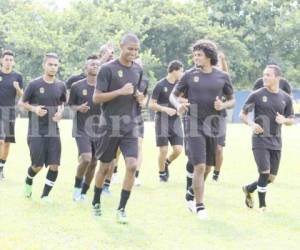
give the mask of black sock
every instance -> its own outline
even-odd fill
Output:
[[[107,188],[111,187],[110,186],[111,181],[109,179],[105,179],[103,186]]]
[[[99,204],[100,204],[100,197],[102,192],[102,188],[97,188],[95,185],[94,190],[94,197],[92,203],[92,205]]]
[[[90,186],[90,185],[85,182],[83,182],[81,193],[82,194],[84,194],[84,196],[87,192]]]
[[[159,176],[162,177],[166,176],[166,172],[164,171],[159,171]]]
[[[3,170],[4,169],[4,165],[6,161],[1,159],[0,160],[0,170]]]
[[[42,195],[42,197],[48,196],[52,188],[53,187],[58,175],[58,171],[54,171],[49,169],[46,177],[46,181]]]
[[[171,163],[171,161],[167,160],[169,159],[166,159],[165,164],[165,171],[168,177],[169,175],[169,168],[168,167]]]
[[[135,174],[135,178],[138,178],[139,174],[139,170],[136,170]]]
[[[190,201],[193,200],[194,200],[194,192],[192,187],[189,187],[186,194],[186,200]]]
[[[30,166],[28,169],[27,174],[28,174],[25,180],[25,183],[29,185],[32,185],[33,181],[33,179],[37,173],[33,171],[32,167]]]
[[[254,182],[246,186],[247,191],[251,193],[253,193],[257,188],[257,181]]]
[[[77,188],[81,188],[82,184],[82,182],[83,178],[78,178],[76,175],[75,179],[75,183],[74,187]]]
[[[124,209],[122,210],[126,209],[125,208],[130,195],[131,191],[129,191],[122,189],[121,194],[121,196],[119,205],[118,210]]]
[[[186,165],[187,174],[186,181],[187,181],[186,184],[186,190],[188,190],[190,186],[191,188],[192,184],[192,181],[194,168],[191,162],[189,160]]]
[[[203,203],[199,203],[197,204],[196,205],[196,210],[197,212],[205,209],[205,207]]]
[[[114,169],[113,174],[114,172],[114,174],[118,172],[118,166],[115,166]]]
[[[268,182],[269,174],[260,174],[259,177],[257,184],[258,193],[259,201],[259,207],[265,207],[266,205],[265,198],[267,189],[266,187]]]

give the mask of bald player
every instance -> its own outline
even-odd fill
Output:
[[[137,90],[141,81],[143,72],[140,66],[134,62],[138,55],[140,44],[139,40],[136,35],[130,33],[122,37],[120,44],[120,57],[102,66],[98,75],[96,87],[93,98],[95,104],[102,103],[102,111],[100,121],[100,131],[101,136],[98,142],[96,153],[97,158],[100,160],[100,167],[96,175],[95,184],[94,196],[92,204],[95,217],[102,215],[100,203],[103,184],[109,168],[116,155],[119,146],[124,158],[126,167],[126,171],[121,193],[120,201],[117,211],[117,222],[124,224],[128,223],[128,219],[125,210],[134,182],[137,164],[138,150],[138,144],[137,121],[134,110],[136,103],[141,103],[143,100],[143,95]]]

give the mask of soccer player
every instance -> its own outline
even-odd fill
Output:
[[[25,187],[24,191],[25,197],[30,198],[32,195],[32,188],[33,180],[37,173],[41,170],[44,165],[49,168],[41,198],[48,201],[48,196],[58,176],[58,169],[60,164],[61,150],[61,144],[58,123],[61,119],[63,114],[64,103],[66,100],[66,89],[64,83],[56,79],[56,75],[59,67],[59,59],[56,53],[47,53],[44,58],[43,63],[44,75],[30,82],[25,91],[20,105],[29,111],[28,143],[30,152],[31,161],[31,165],[28,169],[27,176],[25,182]]]
[[[226,131],[226,119],[227,113],[225,109],[221,111],[221,117],[219,121],[220,122],[219,126],[220,130],[220,134],[217,138],[217,142],[216,155],[215,164],[212,179],[217,182],[219,178],[220,172],[222,166],[223,160],[223,147],[225,147]],[[224,52],[218,51],[218,62],[217,67],[221,70],[227,73],[229,73],[229,68],[225,58]]]
[[[204,205],[204,177],[207,166],[213,166],[215,161],[216,139],[218,132],[218,120],[222,110],[233,107],[235,102],[233,94],[233,89],[230,78],[228,74],[214,67],[217,63],[217,48],[215,44],[208,40],[199,40],[193,46],[193,61],[196,66],[185,72],[181,79],[170,96],[170,100],[180,114],[188,111],[186,124],[188,132],[185,136],[187,137],[189,159],[194,167],[192,186],[188,191],[186,198],[189,209],[196,212],[199,219],[207,219],[208,215]],[[187,97],[188,102],[179,102],[177,97],[183,94]],[[221,101],[221,96],[225,96],[227,101]],[[194,196],[196,201],[196,209],[193,202]]]
[[[16,97],[21,97],[23,94],[23,82],[22,75],[18,73],[13,70],[15,63],[14,57],[15,57],[13,52],[9,50],[4,50],[1,56],[0,84],[0,127],[1,131],[0,140],[0,181],[4,179],[4,168],[9,152],[10,147],[10,143],[15,143],[15,121],[16,117],[15,110],[15,103]]]
[[[120,57],[117,59],[103,65],[97,77],[97,83],[93,98],[94,103],[102,103],[102,111],[100,121],[100,133],[101,137],[97,144],[96,155],[100,161],[100,167],[96,174],[94,196],[92,203],[94,215],[101,216],[101,210],[100,201],[103,184],[109,168],[116,155],[117,150],[119,146],[124,158],[126,167],[126,172],[122,188],[119,206],[117,212],[117,222],[125,224],[129,222],[125,212],[125,208],[130,195],[134,181],[137,164],[138,148],[137,125],[136,118],[133,111],[137,101],[140,103],[143,101],[143,95],[138,90],[142,77],[142,70],[140,66],[134,62],[138,55],[140,44],[139,40],[136,35],[130,33],[123,36],[120,43]]]
[[[153,91],[149,106],[152,110],[156,111],[155,124],[156,144],[159,149],[158,166],[159,164],[159,178],[161,182],[167,182],[169,177],[169,171],[168,166],[179,156],[182,151],[183,143],[183,134],[181,122],[176,109],[169,101],[169,97],[175,85],[179,80],[183,73],[183,64],[179,61],[175,60],[170,62],[168,66],[168,72],[167,76],[159,81],[156,85]],[[168,145],[169,141],[172,147],[172,152],[168,157]]]
[[[288,81],[282,77],[280,77],[279,86],[280,90],[281,89],[289,95],[291,96],[292,94],[292,88]],[[261,88],[265,86],[264,85],[263,78],[258,78],[255,82],[253,87],[253,91]],[[267,64],[269,65],[273,65],[278,66],[278,65],[274,63],[272,64]]]
[[[267,65],[263,73],[263,77],[264,87],[257,90],[251,93],[245,103],[240,114],[240,117],[243,122],[251,127],[253,132],[252,141],[252,149],[258,170],[259,176],[257,181],[243,187],[243,190],[245,194],[245,202],[247,207],[252,208],[254,207],[254,203],[252,194],[257,188],[258,192],[259,204],[259,209],[262,213],[266,211],[266,202],[265,198],[268,184],[273,182],[278,172],[280,162],[282,145],[281,132],[281,125],[290,125],[294,123],[294,114],[292,104],[292,100],[290,96],[280,89],[281,69],[275,65]],[[254,110],[254,121],[249,120],[248,113]]]
[[[101,110],[100,104],[93,104],[93,95],[97,78],[97,75],[100,68],[100,61],[97,55],[92,55],[87,58],[85,65],[85,71],[88,77],[73,84],[70,91],[69,104],[72,110],[76,112],[73,122],[73,135],[76,141],[79,154],[79,164],[76,172],[73,196],[74,201],[84,200],[90,185],[90,179],[86,177],[83,183],[83,177],[87,169],[88,168],[95,169],[97,162],[95,155],[95,147],[97,132],[97,128],[100,122],[99,117]],[[94,169],[89,171],[94,173]]]

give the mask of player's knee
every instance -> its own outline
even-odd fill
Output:
[[[127,171],[129,171],[131,173],[135,173],[135,172],[137,168],[137,160],[134,158],[128,158],[124,161],[126,161],[126,167]]]
[[[49,169],[53,171],[58,171],[58,167],[60,166],[56,165],[51,165],[50,164]]]
[[[271,174],[270,174],[268,179],[268,183],[273,183],[275,180],[276,176]]]
[[[216,150],[216,154],[222,154],[223,150],[223,146],[219,145],[217,145]]]
[[[197,175],[204,175],[205,171],[206,171],[206,167],[205,164],[198,164],[194,166],[194,174]]]
[[[177,156],[179,156],[180,155],[182,151],[182,147],[180,146],[176,147],[173,148],[173,153]]]
[[[81,158],[81,162],[86,165],[89,165],[90,164],[92,160],[92,156],[90,155],[82,155]]]
[[[31,167],[35,173],[38,173],[42,168],[43,167],[35,166],[31,166]]]

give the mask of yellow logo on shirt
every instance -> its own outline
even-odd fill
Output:
[[[194,81],[195,82],[199,82],[199,76],[194,76],[193,82]]]
[[[123,76],[123,71],[122,70],[118,70],[118,72],[117,72],[119,77],[122,78]]]
[[[267,96],[263,96],[262,99],[262,101],[266,103],[268,100]]]
[[[82,93],[84,97],[85,96],[87,95],[87,89],[83,89]]]
[[[41,94],[44,94],[45,92],[45,90],[42,86],[39,90]]]

